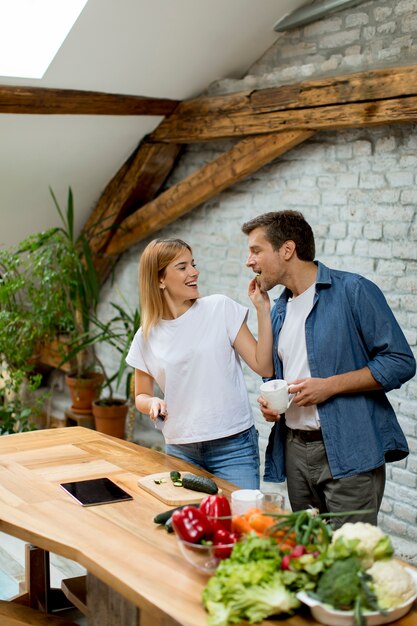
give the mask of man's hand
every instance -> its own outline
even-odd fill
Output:
[[[329,378],[302,378],[288,383],[289,389],[289,393],[294,394],[294,398],[293,402],[298,406],[308,406],[320,404],[333,395],[333,390],[330,389]]]
[[[266,400],[261,396],[260,395],[257,399],[257,400],[260,406],[260,409],[262,413],[265,420],[265,421],[270,422],[277,422],[279,421],[281,416],[279,415],[277,411],[272,409],[268,408],[268,404]]]

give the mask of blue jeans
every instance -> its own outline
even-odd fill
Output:
[[[232,483],[241,488],[250,489],[259,489],[260,483],[260,470],[258,440],[258,434],[254,425],[252,427],[240,433],[227,437],[208,441],[185,444],[167,444],[165,449],[167,454],[180,458],[188,462]]]

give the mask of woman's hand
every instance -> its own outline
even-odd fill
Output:
[[[270,300],[269,296],[267,292],[261,290],[256,278],[251,279],[248,286],[248,295],[257,310],[257,311],[264,310],[269,314],[270,308]]]
[[[165,421],[168,416],[167,406],[165,401],[160,398],[156,397],[152,397],[150,400],[149,416],[154,423],[160,414]]]

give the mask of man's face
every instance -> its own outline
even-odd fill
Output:
[[[260,276],[258,281],[262,290],[267,291],[279,284],[283,284],[284,268],[284,262],[282,252],[282,246],[279,251],[274,250],[270,242],[266,239],[264,228],[258,227],[251,232],[248,237],[249,253],[246,264],[249,267]]]

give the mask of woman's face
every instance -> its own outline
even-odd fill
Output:
[[[185,248],[166,267],[164,276],[160,280],[160,288],[164,290],[164,295],[174,301],[180,303],[189,300],[194,300],[199,297],[199,293],[197,283],[199,273],[196,267],[190,251]]]

